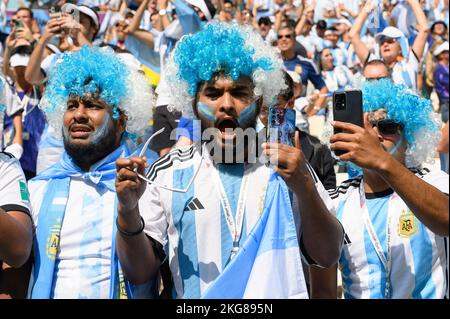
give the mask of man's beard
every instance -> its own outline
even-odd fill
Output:
[[[91,141],[89,144],[70,143],[70,137],[63,133],[64,149],[71,158],[75,164],[82,168],[91,166],[114,151],[117,147],[116,143],[116,139],[117,123],[113,123],[112,127],[110,129],[96,137],[94,142]],[[97,133],[98,131],[94,132]]]

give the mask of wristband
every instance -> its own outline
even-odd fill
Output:
[[[118,217],[116,217],[116,222],[117,230],[123,235],[130,237],[138,235],[143,232],[145,225],[145,223],[141,215],[140,217],[141,225],[140,229],[134,232],[130,232],[125,230],[120,227],[118,221]]]

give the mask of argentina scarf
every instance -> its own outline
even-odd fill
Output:
[[[245,242],[236,255],[222,272],[205,292],[202,298],[211,299],[273,298],[308,298],[301,260],[300,253],[289,193],[286,185],[280,176],[274,173],[270,178],[265,199],[264,207],[260,218],[248,236]]]
[[[84,172],[77,166],[72,161],[68,155],[64,153],[59,162],[43,172],[41,175],[37,176],[34,180],[48,180],[48,186],[39,213],[35,247],[36,247],[33,275],[34,279],[31,294],[31,298],[36,299],[46,299],[50,298],[54,272],[55,262],[59,244],[59,238],[69,193],[70,177],[81,177],[92,182],[97,185],[102,185],[111,191],[115,192],[115,186],[116,168],[115,163],[116,159],[130,156],[130,152],[125,142],[120,147],[103,159],[102,164],[94,171],[88,172]],[[110,299],[132,298],[131,285],[125,281],[121,269],[116,252],[115,241],[117,229],[113,222],[111,256]],[[114,205],[114,221],[117,214],[117,198]]]

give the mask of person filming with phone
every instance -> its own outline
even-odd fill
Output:
[[[339,263],[341,271],[345,298],[383,299],[426,298],[444,298],[446,291],[446,266],[445,239],[449,234],[449,179],[447,173],[422,168],[422,164],[433,157],[439,138],[439,126],[434,117],[430,101],[415,95],[403,85],[395,84],[382,71],[381,64],[372,65],[364,71],[367,79],[362,88],[364,117],[362,126],[336,121],[331,124],[340,132],[330,138],[330,148],[340,152],[339,160],[352,162],[363,170],[362,176],[345,181],[334,191],[329,192],[337,208],[337,216],[343,225],[346,233],[344,245]],[[348,104],[344,108],[356,107]]]

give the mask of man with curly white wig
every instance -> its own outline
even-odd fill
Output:
[[[263,152],[274,166],[268,167],[261,161],[252,159],[255,143],[250,134],[246,142],[238,141],[241,132],[254,129],[262,103],[273,104],[281,90],[286,88],[283,76],[281,57],[254,30],[234,24],[212,23],[194,35],[183,37],[176,46],[168,64],[167,76],[173,98],[172,108],[183,112],[185,117],[199,119],[202,132],[201,143],[173,150],[157,161],[145,173],[145,160],[135,157],[117,160],[118,229],[117,242],[118,253],[126,278],[137,285],[152,279],[167,256],[174,283],[174,296],[180,298],[308,298],[299,250],[307,261],[327,267],[335,263],[343,241],[342,228],[332,213],[329,198],[301,152],[297,136],[296,147],[274,143],[263,144]],[[164,247],[165,251],[157,251],[156,246]]]
[[[132,138],[142,134],[152,116],[153,95],[143,75],[133,65],[109,48],[92,48],[85,46],[78,52],[64,57],[52,72],[41,105],[49,123],[62,137],[65,151],[59,162],[44,171],[29,183],[34,220],[37,226],[36,239],[37,243],[29,291],[31,298],[118,298],[131,297],[136,291],[124,281],[115,251],[115,231],[116,194],[114,184],[116,175],[115,162],[118,158],[130,156],[133,150]],[[140,296],[149,296],[152,283],[148,283],[148,291],[139,290]]]

